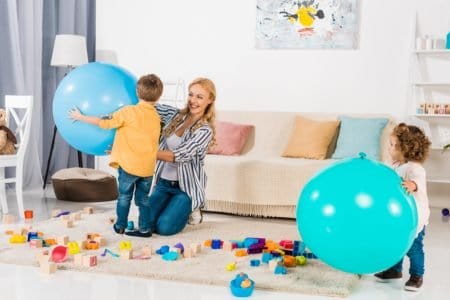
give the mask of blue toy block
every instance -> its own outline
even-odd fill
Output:
[[[250,262],[250,266],[255,267],[261,266],[260,265],[260,260],[258,259],[252,259]]]
[[[267,264],[273,257],[274,256],[270,253],[265,252],[265,253],[262,254],[262,262]]]
[[[276,266],[274,273],[274,274],[279,275],[285,275],[287,272],[286,268],[282,266],[278,265],[279,266]]]
[[[177,252],[171,251],[172,252],[167,252],[163,254],[162,259],[168,261],[174,261],[178,259],[179,254]]]
[[[156,250],[156,254],[163,255],[168,252],[169,252],[170,247],[167,245],[163,245],[165,246],[161,246],[160,249]]]
[[[211,243],[211,248],[214,249],[221,249],[221,240],[217,239],[213,239]]]
[[[27,242],[28,242],[33,239],[39,239],[38,233],[36,232],[28,232],[27,238]]]

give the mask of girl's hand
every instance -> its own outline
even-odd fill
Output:
[[[415,182],[413,181],[404,180],[402,183],[402,187],[405,188],[408,193],[412,193],[417,191],[417,186]]]
[[[82,119],[82,115],[83,116],[78,108],[75,107],[73,108],[69,111],[69,118],[73,120],[73,121],[77,121]]]

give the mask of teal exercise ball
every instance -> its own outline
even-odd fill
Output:
[[[95,62],[80,66],[75,69],[65,76],[58,86],[53,99],[53,117],[59,133],[67,143],[76,149],[82,152],[93,155],[105,155],[107,150],[110,150],[115,134],[115,130],[108,130],[102,129],[97,126],[81,122],[74,122],[68,117],[70,109],[77,107],[83,114],[93,116],[102,117],[114,112],[126,105],[136,104],[138,100],[136,93],[136,78],[128,71],[118,66],[104,63]]]
[[[358,274],[365,274],[378,272],[389,268],[399,262],[409,249],[416,235],[418,218],[416,205],[413,197],[407,194],[401,185],[401,178],[389,167],[379,162],[367,159],[362,153],[360,157],[339,161],[322,170],[311,179],[302,190],[297,207],[297,225],[301,236],[307,247],[321,260],[331,266],[342,271]]]

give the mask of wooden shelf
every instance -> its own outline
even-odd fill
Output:
[[[450,114],[414,114],[413,116],[420,118],[450,118]]]
[[[450,55],[450,49],[440,49],[436,50],[415,50],[414,53],[421,55]]]
[[[450,82],[416,82],[412,84],[418,87],[450,87]]]
[[[448,177],[429,177],[428,179],[427,177],[427,182],[434,183],[450,183],[450,177],[446,178]]]

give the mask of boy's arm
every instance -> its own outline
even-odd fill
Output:
[[[80,121],[94,125],[99,126],[99,124],[101,120],[101,118],[92,116],[83,115],[77,107],[73,108],[69,111],[69,118],[75,121]]]
[[[161,120],[164,124],[168,124],[172,119],[179,111],[179,109],[168,105],[156,103],[154,106],[158,113],[161,119]]]

